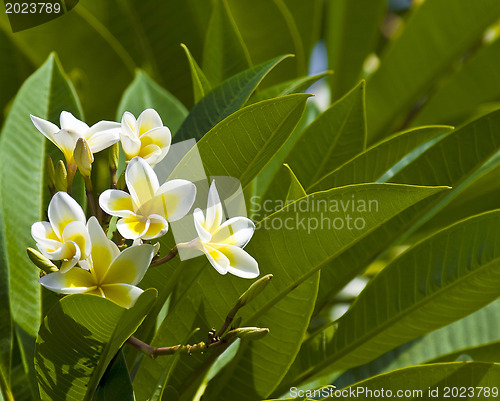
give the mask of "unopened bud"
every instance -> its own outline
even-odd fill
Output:
[[[82,176],[86,177],[90,177],[92,166],[94,159],[93,155],[87,142],[84,138],[78,138],[74,151],[74,159]]]
[[[35,265],[43,271],[48,274],[53,272],[57,272],[58,270],[57,266],[56,266],[47,258],[38,251],[32,248],[27,248],[27,252],[30,259]]]
[[[244,339],[255,340],[259,339],[263,337],[269,333],[269,328],[247,327],[243,327],[241,328],[237,328],[230,331],[223,337],[224,340],[229,341],[238,338]]]
[[[55,188],[55,170],[53,162],[51,157],[49,156],[46,161],[45,168],[45,172],[46,176],[47,184],[50,190],[53,191]]]
[[[56,165],[55,170],[55,185],[56,191],[60,191],[67,192],[67,171],[63,161],[59,160]]]
[[[119,160],[119,143],[117,142],[111,146],[109,150],[109,163],[110,169],[115,171],[118,170]]]
[[[270,281],[273,276],[271,273],[267,275],[262,277],[251,285],[240,297],[237,304],[241,307],[247,304],[262,292],[266,288]]]

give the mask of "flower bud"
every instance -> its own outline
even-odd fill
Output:
[[[55,188],[55,170],[53,162],[51,157],[49,156],[46,161],[45,168],[45,173],[48,187],[52,192]]]
[[[241,328],[237,328],[230,331],[223,337],[224,340],[229,341],[238,338],[244,339],[255,340],[259,339],[263,337],[269,333],[269,328],[247,327],[243,327]]]
[[[109,165],[110,169],[115,171],[118,170],[119,160],[119,143],[117,142],[111,146],[109,150]]]
[[[74,159],[82,176],[86,177],[90,177],[92,167],[92,163],[94,159],[93,155],[87,142],[84,138],[78,138],[74,151]]]
[[[57,272],[58,270],[57,266],[52,263],[51,261],[36,250],[32,248],[27,248],[27,252],[30,259],[35,265],[43,271],[48,274],[53,272]]]
[[[238,302],[239,308],[247,304],[262,292],[266,288],[270,281],[273,276],[271,273],[267,275],[262,277],[251,285],[239,298]]]
[[[55,170],[55,185],[56,191],[60,191],[67,192],[67,171],[63,161],[59,160],[56,165]]]

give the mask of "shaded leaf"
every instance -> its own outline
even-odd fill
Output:
[[[58,303],[54,307],[45,318],[38,334],[35,358],[36,371],[42,400],[91,400],[98,384],[108,365],[124,343],[136,330],[151,307],[156,297],[156,290],[149,290],[142,294],[132,308],[127,310],[104,298],[87,294],[77,294],[65,297]]]
[[[282,56],[244,71],[228,79],[208,94],[198,103],[193,108],[181,126],[178,133],[175,138],[176,141],[184,140],[194,138],[198,141],[207,132],[218,123],[242,107],[246,102],[265,76],[278,64],[289,56]]]
[[[192,55],[186,45],[182,44],[180,45],[184,50],[188,59],[190,69],[191,73],[191,78],[193,87],[194,95],[194,104],[198,103],[205,95],[211,91],[212,87],[210,83]]]

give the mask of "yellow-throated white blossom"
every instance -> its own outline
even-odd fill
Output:
[[[85,214],[79,204],[65,192],[57,192],[50,201],[48,209],[48,216],[49,222],[37,222],[32,225],[31,233],[37,244],[37,246],[44,256],[51,260],[62,260],[61,272],[66,272],[78,263],[79,260],[85,259],[90,252],[91,246],[90,239],[87,227]]]
[[[130,247],[121,252],[113,242],[108,239],[95,217],[91,217],[87,223],[92,245],[90,256],[85,260],[80,262],[81,267],[75,267],[66,273],[58,272],[51,273],[40,278],[40,283],[49,290],[63,294],[87,293],[97,295],[110,300],[125,308],[132,307],[143,290],[135,286],[143,277],[154,255],[155,249],[152,245],[145,244]]]
[[[96,153],[110,146],[119,140],[120,124],[116,122],[106,121],[101,121],[90,127],[84,122],[79,120],[69,112],[63,111],[60,115],[60,128],[51,122],[31,115],[31,119],[36,128],[62,151],[65,157],[68,166],[75,164],[73,155],[78,138],[83,138],[87,143],[88,147],[92,153]]]
[[[99,204],[104,211],[111,215],[121,217],[117,222],[117,229],[124,238],[131,239],[152,239],[164,235],[168,229],[168,221],[175,221],[186,215],[192,207],[196,194],[196,186],[189,181],[180,179],[168,181],[160,186],[156,175],[151,166],[143,159],[135,156],[129,163],[125,172],[125,179],[129,193],[119,190],[109,189],[102,193],[99,199]]]
[[[193,216],[195,227],[199,237],[198,241],[191,242],[188,246],[195,246],[205,254],[212,265],[220,274],[230,273],[237,276],[245,278],[256,278],[259,274],[258,264],[254,258],[242,249],[250,241],[255,229],[254,223],[249,219],[245,217],[234,217],[222,222],[224,216],[221,202],[214,180],[210,187],[207,204],[206,214],[199,208],[195,209]]]
[[[164,126],[158,113],[153,109],[146,109],[141,113],[137,119],[129,112],[125,112],[122,118],[121,127],[120,138],[127,162],[137,156],[142,157],[149,165],[153,166],[161,161],[166,155],[170,147],[171,141],[171,133],[168,127]]]

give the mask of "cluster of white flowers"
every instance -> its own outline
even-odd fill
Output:
[[[120,141],[127,163],[125,173],[126,191],[111,189],[105,191],[100,195],[98,203],[103,211],[110,215],[119,217],[116,226],[119,233],[124,239],[134,240],[133,245],[121,252],[116,244],[109,239],[95,216],[87,220],[84,212],[80,206],[68,193],[60,191],[53,196],[48,207],[48,222],[35,222],[32,227],[32,235],[41,253],[51,261],[60,261],[59,270],[41,277],[40,282],[44,287],[61,294],[84,293],[96,294],[109,299],[126,308],[133,305],[142,291],[137,285],[143,277],[159,247],[141,242],[157,238],[167,233],[170,222],[178,220],[190,213],[196,198],[196,186],[191,181],[176,179],[160,184],[152,167],[158,163],[168,154],[171,142],[171,134],[155,110],[147,109],[136,119],[129,111],[124,114],[121,123],[105,121],[98,122],[91,127],[76,118],[70,112],[62,112],[60,118],[60,128],[48,121],[30,116],[37,129],[59,148],[65,156],[68,176],[71,180],[77,169],[77,144],[82,141],[90,157],[89,163],[93,162],[93,154],[107,148]],[[259,273],[258,265],[254,258],[242,249],[252,237],[255,227],[252,221],[245,217],[234,217],[225,221],[222,206],[214,180],[210,187],[206,211],[196,208],[193,212],[193,221],[198,237],[186,243],[177,244],[178,248],[194,248],[204,253],[214,268],[221,274],[229,273],[246,278],[256,278]]]

